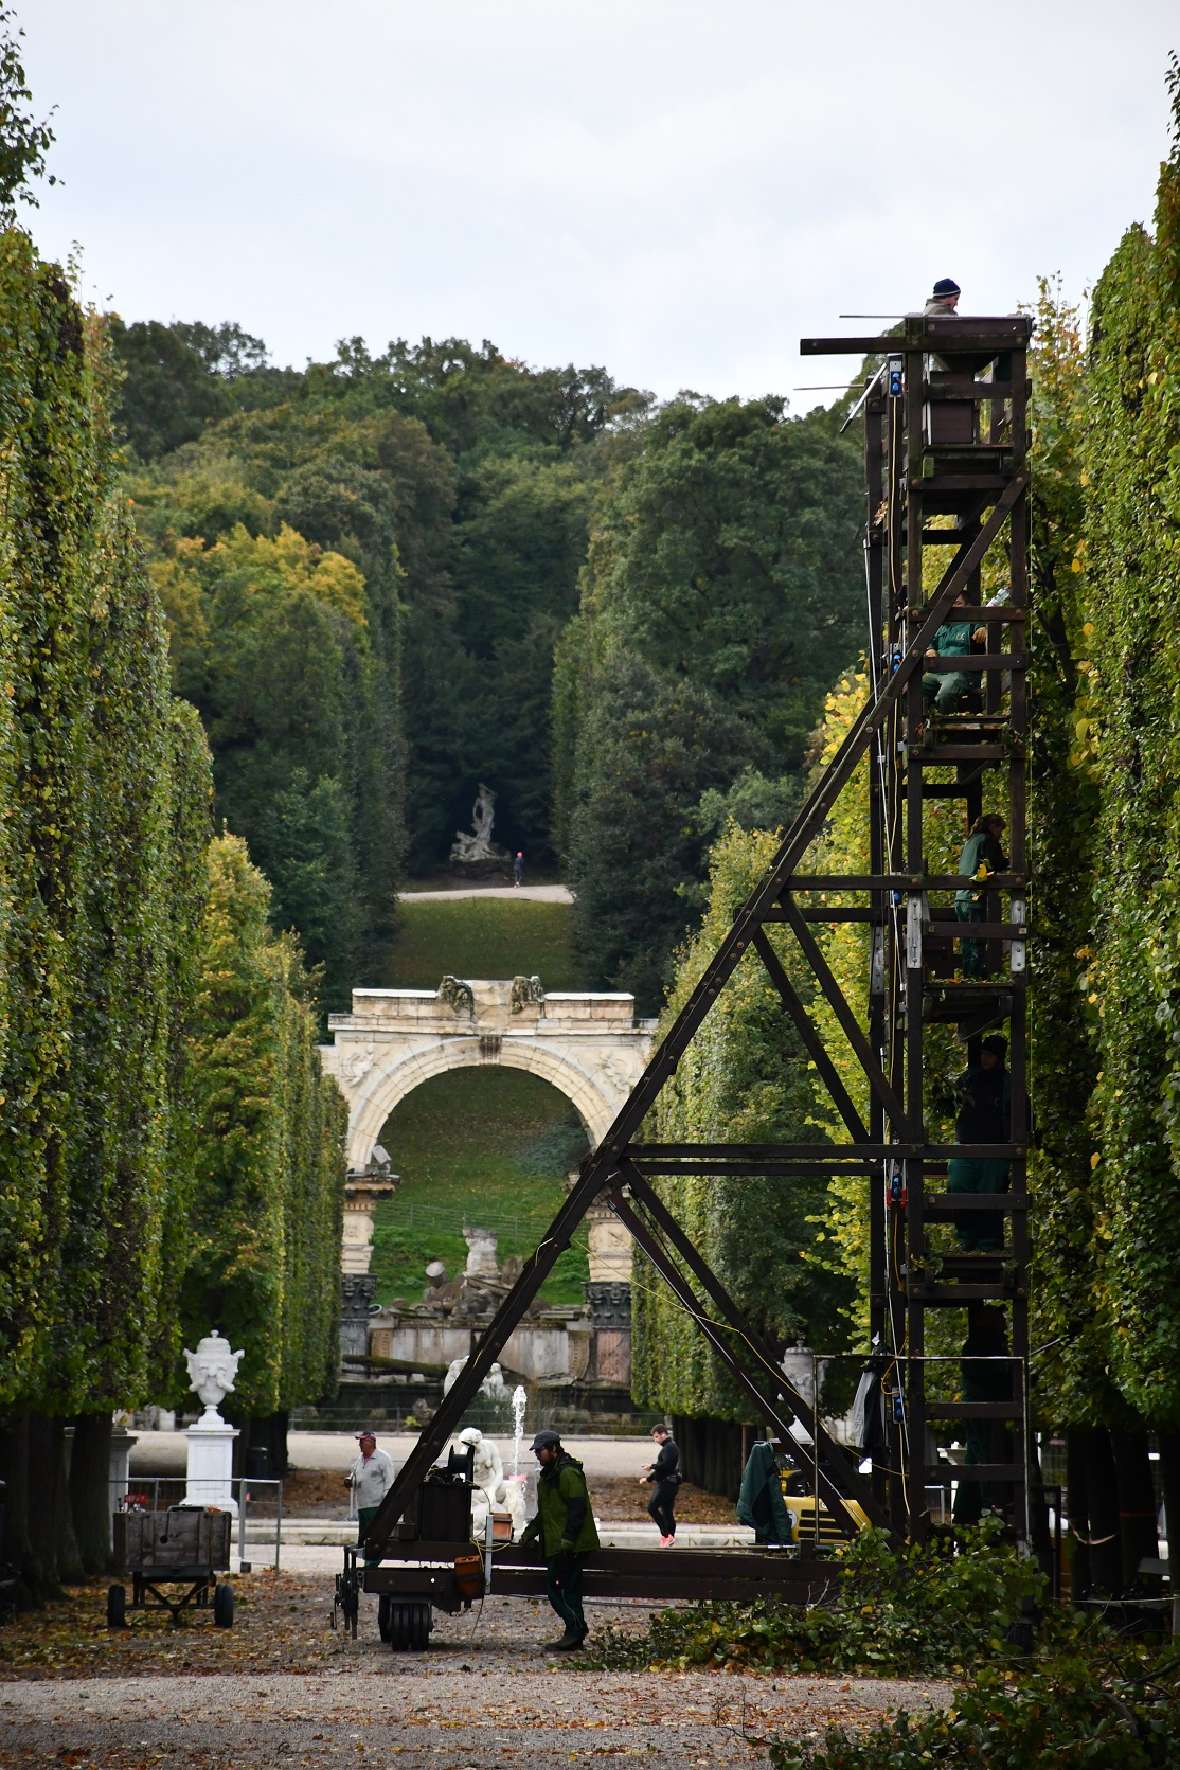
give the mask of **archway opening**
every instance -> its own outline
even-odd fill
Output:
[[[426,1080],[401,1099],[384,1124],[380,1138],[401,1181],[395,1196],[381,1204],[376,1214],[372,1265],[378,1303],[413,1305],[423,1297],[427,1262],[442,1260],[450,1278],[461,1274],[467,1258],[464,1226],[495,1233],[499,1260],[532,1252],[561,1203],[567,1177],[589,1148],[585,1127],[567,1097],[536,1075],[512,1067],[480,1066],[454,1069]],[[585,1230],[558,1261],[540,1296],[551,1305],[583,1304],[588,1270]]]

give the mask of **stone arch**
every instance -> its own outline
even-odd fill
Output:
[[[598,1081],[565,1051],[546,1049],[543,1040],[503,1037],[492,1055],[487,1041],[475,1036],[468,1038],[442,1038],[403,1049],[376,1064],[350,1098],[349,1167],[354,1172],[364,1172],[384,1124],[401,1100],[423,1083],[456,1068],[508,1066],[537,1075],[568,1098],[580,1117],[592,1149],[602,1140],[624,1098],[605,1091]]]

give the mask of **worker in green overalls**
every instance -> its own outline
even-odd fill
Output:
[[[1005,1064],[1007,1040],[998,1033],[981,1039],[978,1056],[955,1081],[958,1104],[955,1129],[958,1144],[1008,1143],[1011,1137],[1011,1078]],[[953,1193],[1001,1193],[1009,1190],[1011,1161],[1006,1157],[953,1157],[948,1164],[948,1192]],[[965,1213],[955,1221],[955,1230],[960,1245],[967,1251],[999,1251],[1003,1245],[1003,1215],[997,1211]]]
[[[958,867],[959,874],[978,883],[955,892],[954,907],[956,918],[962,922],[984,922],[987,916],[985,881],[988,874],[1007,870],[1008,860],[1001,845],[1006,821],[998,815],[985,815],[976,821],[961,851]],[[961,970],[963,978],[978,980],[986,976],[986,943],[964,939],[961,944],[962,956]]]
[[[922,679],[922,692],[927,709],[947,714],[956,711],[964,698],[974,687],[971,676],[963,672],[925,673]],[[945,623],[935,630],[932,649],[927,656],[949,657],[970,655],[974,627],[970,620],[959,618]],[[965,595],[961,594],[955,598],[952,613],[966,609]]]

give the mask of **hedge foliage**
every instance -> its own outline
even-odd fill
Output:
[[[654,1134],[660,1141],[766,1141],[823,1139],[826,1128],[818,1116],[814,1076],[796,1032],[755,952],[745,955],[659,1099]],[[851,1288],[843,1277],[824,1271],[813,1256],[824,1199],[823,1182],[683,1178],[662,1184],[667,1203],[757,1329],[766,1338],[824,1346],[832,1342],[841,1308],[851,1301]],[[637,1254],[633,1285],[633,1392],[636,1399],[684,1415],[747,1420],[753,1409],[663,1281]],[[733,825],[712,850],[709,903],[700,931],[682,953],[664,1022],[675,1015],[777,846],[773,833],[741,831]],[[808,988],[784,930],[771,930],[770,940],[803,992]]]
[[[347,1113],[337,1086],[320,1072],[313,993],[297,946],[289,935],[273,936],[268,920],[270,888],[238,837],[217,838],[209,849],[209,896],[201,932],[201,959],[190,1036],[193,1105],[201,1131],[196,1143],[190,1255],[184,1288],[184,1320],[212,1325],[247,1352],[235,1384],[235,1407],[262,1416],[321,1394],[332,1382],[342,1201],[342,1150]]]
[[[125,501],[117,494],[110,422],[112,367],[102,326],[79,310],[58,267],[42,263],[24,232],[0,234],[0,639],[0,1379],[0,1410],[71,1415],[168,1398],[181,1337],[215,1325],[181,1282],[216,1202],[203,1181],[210,1164],[226,1160],[208,1100],[194,1011],[211,966],[207,904],[211,782],[208,746],[194,709],[172,697],[163,610],[142,566]],[[342,1135],[339,1103],[318,1074],[312,988],[289,941],[265,977],[265,1010],[284,1027],[268,1113],[277,1125],[281,1207],[298,1227],[270,1243],[293,1324],[279,1336],[286,1393],[317,1394],[324,1385],[337,1283]],[[265,1175],[266,1205],[232,1220],[222,1248],[228,1271],[248,1264],[278,1185]],[[221,1079],[239,1110],[260,1076],[227,1074]],[[205,1032],[212,1037],[214,1008],[203,994]]]
[[[819,1745],[771,1739],[768,1754],[774,1770],[876,1770],[885,1763],[893,1770],[927,1770],[935,1764],[949,1770],[974,1770],[984,1762],[993,1770],[1024,1770],[1040,1765],[1091,1770],[1173,1770],[1180,1762],[1180,1678],[1175,1654],[1153,1654],[1118,1642],[1098,1652],[1060,1656],[1018,1679],[1005,1669],[983,1667],[955,1697],[949,1709],[918,1717],[904,1713],[856,1738],[832,1727]]]
[[[1006,1631],[1044,1596],[1044,1581],[1034,1562],[998,1540],[1001,1528],[993,1521],[965,1533],[961,1552],[951,1555],[944,1545],[895,1546],[884,1531],[864,1531],[831,1562],[831,1587],[823,1602],[808,1607],[765,1598],[749,1603],[701,1604],[656,1613],[645,1636],[607,1634],[596,1644],[595,1658],[611,1666],[725,1669],[893,1677],[962,1676],[968,1668],[988,1662],[1006,1663],[1019,1656]],[[1072,1619],[1060,1612],[1048,1621],[1050,1632],[1070,1638],[1077,1632]]]

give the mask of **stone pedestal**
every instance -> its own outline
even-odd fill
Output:
[[[353,1174],[346,1177],[341,1254],[341,1269],[344,1274],[368,1274],[371,1263],[375,1208],[380,1200],[393,1195],[397,1185],[396,1177],[361,1175]]]
[[[237,1430],[216,1415],[213,1419],[204,1418],[185,1433],[187,1451],[185,1504],[213,1505],[236,1515],[236,1503],[232,1494],[233,1443],[238,1435]]]
[[[371,1274],[345,1271],[341,1280],[341,1303],[339,1333],[341,1358],[363,1358],[369,1355],[369,1328],[371,1309],[375,1295],[375,1279]]]
[[[629,1389],[631,1370],[631,1302],[629,1281],[592,1282],[585,1287],[589,1306],[591,1333],[590,1376]]]
[[[108,1520],[109,1544],[113,1547],[113,1515],[121,1509],[129,1487],[129,1458],[131,1450],[138,1441],[138,1435],[128,1432],[124,1426],[116,1425],[112,1430],[109,1453],[109,1493]]]

